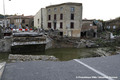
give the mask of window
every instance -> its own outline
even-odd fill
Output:
[[[50,9],[48,9],[48,12],[50,12]]]
[[[63,20],[63,14],[60,14],[60,20]]]
[[[22,20],[22,23],[25,23],[25,20]]]
[[[70,28],[73,29],[74,27],[74,22],[71,22],[70,24]]]
[[[64,28],[63,27],[63,23],[61,21],[60,23],[60,29]]]
[[[91,23],[90,26],[93,26]]]
[[[21,24],[21,20],[20,18],[20,22]]]
[[[38,20],[38,25],[39,23],[39,18]]]
[[[116,26],[113,26],[113,29],[116,29]]]
[[[71,20],[74,20],[74,14],[71,14]]]
[[[56,14],[54,14],[54,20],[56,20]]]
[[[19,23],[19,18],[18,21]]]
[[[60,36],[63,36],[63,32],[60,32]]]
[[[58,10],[56,9],[58,8],[54,8],[54,11]]]
[[[110,26],[107,26],[108,29],[110,29]]]
[[[73,7],[71,7],[71,12],[74,12],[75,10],[75,8]]]
[[[49,21],[48,26],[48,28],[51,28],[51,23]]]
[[[60,10],[63,10],[63,7],[60,7]]]
[[[51,20],[51,15],[48,15],[48,20]]]
[[[54,22],[54,29],[56,29],[56,22]]]

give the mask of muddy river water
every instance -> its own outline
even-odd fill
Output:
[[[66,61],[74,59],[86,58],[90,57],[94,57],[99,56],[95,53],[93,52],[97,49],[95,48],[84,48],[80,49],[74,48],[55,48],[53,49],[49,49],[44,52],[40,52],[26,53],[22,53],[22,55],[44,55],[53,56],[57,58],[61,61]],[[5,61],[9,60],[8,59],[9,54],[12,54],[10,53],[0,53],[0,62]]]

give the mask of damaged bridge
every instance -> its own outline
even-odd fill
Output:
[[[38,52],[41,51],[45,51],[46,40],[46,36],[42,34],[39,34],[35,32],[23,32],[19,33],[13,33],[12,38],[11,49],[11,53],[25,53],[36,52],[34,51]]]

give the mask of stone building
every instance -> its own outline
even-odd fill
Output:
[[[116,18],[116,19],[105,21],[105,26],[104,26],[106,30],[113,30],[111,31],[118,29],[116,28],[120,28],[120,18]]]
[[[82,20],[82,25],[81,34],[81,38],[90,38],[97,37],[97,26],[94,22],[94,20],[88,20],[84,19],[86,20]]]
[[[76,37],[80,37],[80,35],[82,24],[82,3],[61,3],[63,4],[52,5],[45,7],[47,8],[42,9],[36,13],[35,17],[34,18],[34,26],[42,28],[42,27],[46,30],[58,30],[60,31],[60,35],[63,36]],[[41,16],[42,14],[42,18]]]
[[[82,3],[62,3],[64,4],[52,5],[46,7],[47,11],[47,28],[49,29],[58,30],[60,31],[60,35],[63,36],[76,37],[80,37],[80,35],[82,24]]]
[[[33,27],[33,23],[34,25],[33,20],[33,16],[29,16],[19,15],[15,15],[13,16],[7,17],[7,18],[9,21],[10,22],[9,27],[14,28],[20,28]]]

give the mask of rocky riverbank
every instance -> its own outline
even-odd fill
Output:
[[[85,47],[91,48],[95,48],[100,46],[96,44],[95,41],[91,40],[87,40],[78,38],[66,37],[53,37],[50,39],[53,39],[53,43],[51,47],[54,48],[87,48]]]
[[[0,52],[11,52],[11,46],[12,40],[11,42],[11,37],[3,39],[0,39]]]
[[[46,61],[58,61],[59,59],[53,56],[43,55],[17,55],[9,54],[8,61],[11,62],[17,62],[30,61],[35,61],[39,60]]]
[[[93,52],[101,56],[109,56],[113,55],[120,54],[120,50],[109,47],[101,47],[103,48],[98,48],[94,51]]]

